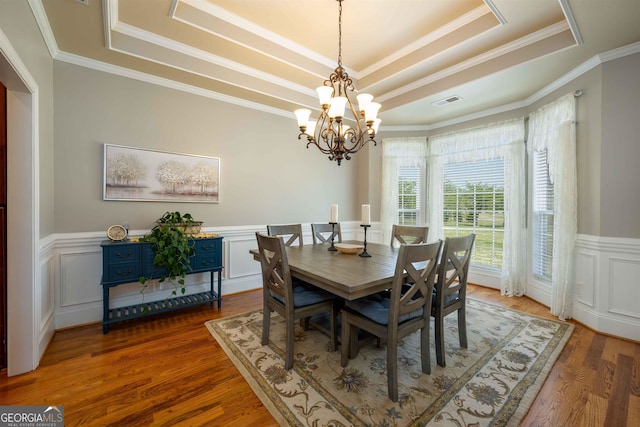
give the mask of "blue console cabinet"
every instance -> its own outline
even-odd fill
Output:
[[[103,255],[103,274],[101,283],[103,287],[103,334],[108,333],[110,324],[123,321],[201,304],[217,302],[217,307],[221,307],[222,245],[222,237],[209,237],[192,239],[195,249],[195,253],[190,260],[191,269],[188,274],[210,272],[210,290],[196,294],[186,295],[180,295],[162,300],[149,302],[124,307],[110,308],[110,289],[121,284],[127,283],[138,282],[141,276],[152,278],[158,278],[163,273],[153,263],[154,253],[150,243],[125,241],[120,242],[104,241],[101,244]],[[217,290],[214,290],[214,273],[217,273]],[[148,308],[143,311],[143,305]]]

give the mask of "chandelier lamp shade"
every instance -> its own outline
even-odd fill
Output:
[[[339,166],[343,159],[350,160],[352,154],[360,150],[370,141],[377,145],[375,138],[381,120],[376,117],[381,105],[373,100],[373,96],[365,93],[357,95],[357,109],[352,100],[355,90],[353,82],[342,65],[342,0],[337,0],[339,4],[338,35],[338,64],[334,71],[324,83],[316,89],[322,110],[316,121],[310,120],[311,111],[307,109],[299,109],[294,112],[296,116],[300,132],[298,140],[305,136],[307,140],[307,149],[312,143],[332,161],[336,161]],[[355,127],[348,126],[345,121],[353,121]]]

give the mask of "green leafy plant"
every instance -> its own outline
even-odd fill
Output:
[[[177,212],[167,212],[157,220],[150,233],[142,237],[139,241],[150,243],[155,254],[153,261],[154,266],[161,274],[155,275],[160,283],[167,281],[175,287],[170,295],[176,296],[179,289],[182,295],[186,292],[185,283],[185,276],[191,270],[190,258],[195,252],[193,242],[188,235],[199,229],[202,222],[194,220],[188,212],[183,215]],[[142,286],[141,292],[144,299],[144,292],[147,288],[151,277],[142,276],[139,280]],[[143,304],[143,311],[149,310],[148,306]]]

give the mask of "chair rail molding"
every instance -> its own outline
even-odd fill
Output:
[[[579,235],[576,243],[574,319],[596,331],[640,342],[640,287],[635,285],[640,273],[640,239]],[[56,329],[102,321],[102,292],[100,283],[102,272],[100,242],[106,238],[103,232],[54,234],[40,241],[40,262],[42,289],[50,289],[51,293],[44,292],[37,308],[38,330],[44,331],[52,322]],[[257,247],[255,231],[266,231],[266,225],[228,227],[205,227],[202,231],[223,236],[223,272],[222,295],[261,288],[260,266],[249,254],[249,250]],[[133,283],[120,286],[111,298],[113,307],[130,305],[140,302],[139,284]],[[529,282],[527,296],[548,306],[550,299],[550,286]],[[469,282],[498,289],[500,279],[481,270],[471,271]],[[344,240],[363,240],[364,234],[358,221],[340,222]],[[187,275],[187,293],[201,292],[208,284],[208,278],[201,274]],[[155,284],[145,294],[145,301],[165,298],[170,291],[170,285]],[[376,222],[368,231],[367,241],[381,243],[382,232]],[[304,241],[311,242],[311,228],[309,223],[303,225]],[[143,235],[150,230],[131,230],[131,235]],[[39,348],[47,348],[43,336]]]

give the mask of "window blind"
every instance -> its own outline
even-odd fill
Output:
[[[401,225],[418,225],[420,220],[421,193],[422,194],[420,175],[420,168],[398,168],[398,214],[397,223]]]
[[[475,265],[498,269],[502,267],[502,253],[504,233],[504,162],[502,158],[458,163],[449,163],[444,165],[444,193],[443,220],[445,237],[463,236],[472,233],[476,233],[476,238],[471,262]]]
[[[553,232],[554,214],[553,210],[554,196],[553,185],[550,180],[547,159],[547,150],[533,151],[533,247],[533,275],[536,278],[550,283],[552,272]]]

